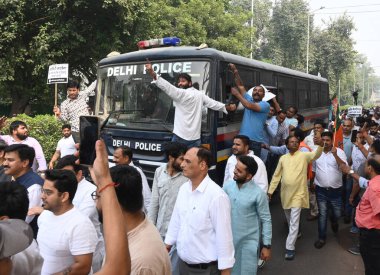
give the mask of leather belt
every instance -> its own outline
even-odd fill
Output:
[[[216,261],[211,261],[213,262],[205,263],[193,264],[189,264],[185,262],[184,262],[188,267],[198,269],[206,269],[211,266],[217,265],[219,263]]]

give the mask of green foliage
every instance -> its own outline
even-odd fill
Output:
[[[268,42],[263,51],[263,57],[272,59],[274,64],[302,71],[305,71],[306,67],[306,54],[307,32],[308,9],[307,4],[304,0],[282,0],[275,3],[272,17],[269,23]]]
[[[20,120],[26,123],[28,127],[29,132],[29,136],[34,138],[38,140],[42,147],[47,163],[53,155],[55,151],[57,143],[62,136],[61,131],[62,123],[53,116],[51,115],[38,115],[34,117],[31,117],[24,114],[20,114],[7,120],[5,126],[2,130],[2,134],[9,134],[9,124],[13,121]]]

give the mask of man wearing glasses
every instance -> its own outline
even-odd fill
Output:
[[[47,170],[45,175],[46,177],[41,193],[44,209],[50,211],[43,211],[38,220],[39,231],[37,239],[40,249],[40,254],[44,259],[41,274],[92,274],[91,263],[98,239],[96,231],[90,219],[75,208],[72,202],[76,192],[78,184],[74,173],[66,170]]]

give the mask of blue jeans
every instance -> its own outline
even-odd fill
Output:
[[[339,188],[323,188],[316,185],[316,197],[319,210],[318,225],[318,232],[320,240],[325,240],[326,238],[327,225],[327,221],[329,209],[331,210],[330,219],[333,224],[338,222],[338,220],[341,214],[342,200],[341,194],[343,189]]]
[[[345,206],[345,216],[347,216],[351,217],[353,208],[351,204],[349,202],[349,197],[350,197],[353,186],[353,181],[352,177],[348,176],[345,179],[345,202],[344,200]]]
[[[184,144],[189,148],[195,147],[199,147],[201,144],[201,139],[193,140],[186,140],[174,134],[173,133],[172,141],[174,142],[178,142]]]

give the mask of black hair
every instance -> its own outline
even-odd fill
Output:
[[[314,122],[314,126],[318,124],[322,126],[323,129],[327,128],[326,127],[326,125],[322,119],[316,119]]]
[[[321,137],[327,136],[330,137],[331,140],[333,140],[333,133],[328,131],[323,132],[321,133]]]
[[[14,130],[17,130],[20,125],[27,127],[26,123],[22,121],[16,120],[12,122],[11,122],[9,127],[10,135],[12,135]]]
[[[6,142],[0,139],[0,150],[4,150],[8,145]]]
[[[133,154],[133,153],[131,148],[127,146],[120,146],[118,147],[114,150],[121,149],[123,157],[124,157],[128,156],[130,160],[132,160]]]
[[[76,173],[81,170],[82,170],[82,166],[76,163],[76,162],[78,158],[73,155],[67,155],[60,159],[59,160],[55,168],[58,169],[62,169],[66,166],[72,166],[74,169],[75,173]]]
[[[60,193],[67,192],[68,192],[69,196],[69,201],[72,202],[76,192],[78,184],[77,179],[74,173],[73,172],[68,170],[53,169],[51,170],[46,170],[45,173],[45,178],[50,181],[54,182],[54,186]]]
[[[13,152],[17,152],[18,155],[21,161],[28,160],[29,162],[29,167],[32,167],[35,156],[35,152],[34,148],[27,146],[29,145],[23,144],[14,144],[7,146],[4,150],[5,153]]]
[[[180,156],[185,154],[187,150],[187,146],[185,144],[177,142],[168,142],[165,146],[165,153],[167,160],[169,157],[170,156],[176,159]]]
[[[179,80],[180,78],[184,78],[186,81],[191,82],[192,82],[192,79],[190,75],[186,73],[180,73],[177,78]]]
[[[303,121],[305,120],[303,115],[299,114],[297,114],[297,117],[298,125],[300,125],[305,122]]]
[[[61,127],[62,130],[67,129],[71,130],[71,125],[69,124],[66,124],[62,125],[62,129]]]
[[[298,111],[297,107],[293,106],[290,106],[286,109],[289,110],[290,108],[294,109],[295,113],[293,114],[297,114],[298,112]]]
[[[300,140],[298,141],[303,141],[305,137],[304,131],[298,128],[294,128],[293,131],[293,136],[297,137]]]
[[[286,116],[286,110],[280,110],[279,112],[278,110],[278,115],[281,114],[285,114]]]
[[[247,172],[251,174],[253,176],[257,173],[258,167],[258,165],[254,158],[247,156],[242,155],[237,157],[238,161],[239,161],[245,165],[246,167]]]
[[[372,167],[377,175],[380,175],[380,163],[378,162],[373,158],[369,158],[367,161],[367,165]]]
[[[201,161],[205,161],[207,167],[210,167],[213,159],[212,156],[211,152],[207,149],[202,147],[200,147],[197,153],[198,160],[201,162]]]
[[[75,88],[79,89],[80,87],[80,83],[78,81],[71,79],[70,79],[67,84],[67,89],[71,88]]]
[[[285,140],[285,144],[288,145],[290,139],[294,137],[297,138],[298,142],[300,142],[300,141],[299,137],[295,136],[288,136]]]
[[[233,138],[235,139],[239,139],[242,140],[243,144],[247,146],[248,145],[249,147],[250,143],[250,140],[248,136],[244,135],[237,135]]]
[[[372,147],[376,154],[380,154],[380,141],[379,139],[375,139],[371,145],[371,147]]]
[[[111,168],[110,169],[111,176],[114,183],[119,184],[115,189],[118,201],[124,211],[131,213],[135,213],[139,211],[143,208],[143,194],[142,179],[140,174],[137,169],[131,166],[127,165],[118,165]]]
[[[29,208],[29,204],[28,191],[23,185],[8,181],[0,183],[0,216],[7,216],[11,219],[18,219],[25,220]]]

